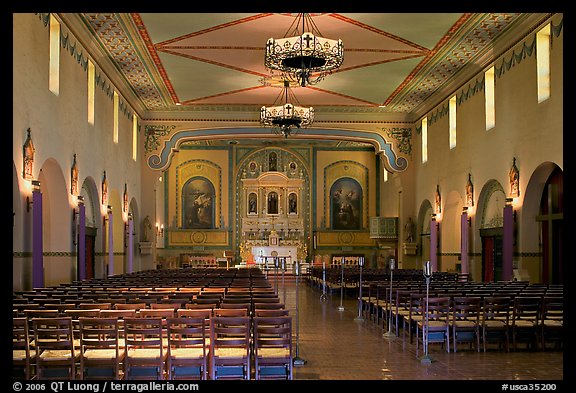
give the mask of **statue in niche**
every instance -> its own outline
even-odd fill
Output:
[[[146,216],[143,221],[143,237],[142,242],[147,242],[151,241],[152,227],[149,216]]]
[[[73,159],[73,164],[71,170],[71,194],[74,195],[78,195],[78,169],[76,161],[76,154],[74,154]]]
[[[32,129],[28,128],[27,133],[27,138],[23,146],[23,178],[29,180],[33,178],[33,168],[35,149],[31,137],[31,130]]]
[[[104,171],[104,173],[101,187],[102,189],[102,204],[104,204],[105,205],[107,203],[108,189],[107,181],[106,176],[106,171]]]
[[[251,214],[257,214],[257,195],[254,193],[250,193],[248,199],[248,213]]]
[[[296,214],[297,212],[297,196],[295,193],[291,193],[289,196],[289,214]]]
[[[278,196],[276,192],[270,192],[268,195],[268,200],[267,213],[270,214],[278,214]]]
[[[466,187],[466,205],[470,207],[474,205],[473,198],[473,185],[471,181],[471,174],[469,174],[468,177],[468,179]]]
[[[441,197],[439,187],[439,185],[437,185],[437,187],[435,197],[435,213],[439,214],[440,212],[441,214]]]
[[[510,197],[515,198],[519,196],[519,171],[516,165],[516,159],[514,156],[513,160],[513,164],[509,172],[510,186]]]
[[[269,155],[269,171],[277,171],[277,155],[275,152],[271,152]]]
[[[412,243],[414,242],[414,238],[415,232],[414,224],[411,217],[409,217],[406,223],[404,228],[405,232],[405,241],[408,243]]]

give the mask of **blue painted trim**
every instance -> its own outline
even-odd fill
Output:
[[[174,133],[169,139],[164,141],[164,145],[159,154],[151,154],[148,158],[148,164],[150,168],[159,170],[164,169],[170,164],[171,154],[174,149],[178,149],[179,144],[187,140],[206,139],[220,139],[224,138],[228,139],[232,136],[237,138],[241,137],[250,138],[270,138],[268,130],[261,128],[223,128],[217,129],[185,130]],[[387,158],[389,167],[393,170],[398,171],[402,171],[406,169],[408,165],[408,161],[403,157],[397,157],[392,148],[392,144],[387,142],[382,136],[376,133],[364,131],[336,129],[307,129],[298,136],[304,135],[313,138],[356,140],[362,140],[375,145],[376,153],[383,152]]]

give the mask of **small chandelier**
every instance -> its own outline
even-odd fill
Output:
[[[268,69],[280,71],[289,79],[296,82],[303,87],[316,84],[343,64],[343,45],[341,40],[325,39],[320,33],[309,14],[298,14],[288,31],[282,39],[269,38],[266,45],[265,65]],[[302,31],[298,30],[301,25]]]
[[[296,133],[294,128],[299,129],[302,127],[306,127],[312,123],[314,119],[314,111],[313,107],[306,108],[290,103],[288,99],[292,99],[298,104],[295,95],[291,90],[289,81],[285,80],[283,86],[282,91],[273,104],[274,105],[269,107],[263,106],[261,110],[260,122],[265,126],[271,126],[275,133],[283,135],[286,139],[290,135]],[[284,97],[284,104],[280,105],[282,97]]]

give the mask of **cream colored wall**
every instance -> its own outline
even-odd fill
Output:
[[[63,174],[64,182],[59,185],[58,199],[51,202],[49,209],[53,221],[64,220],[63,231],[44,244],[46,283],[52,285],[75,279],[75,248],[71,240],[72,210],[76,201],[70,194],[70,170],[75,153],[79,172],[79,186],[88,177],[94,178],[99,185],[105,170],[107,174],[109,193],[123,194],[126,182],[130,198],[140,199],[140,163],[132,160],[132,121],[123,114],[119,114],[119,144],[113,143],[113,100],[98,86],[95,90],[95,125],[87,123],[87,73],[66,48],[60,47],[60,89],[58,97],[48,90],[49,60],[49,27],[44,25],[39,16],[32,14],[13,14],[13,159],[18,177],[18,190],[12,190],[21,196],[20,216],[15,216],[15,220],[27,221],[25,201],[31,190],[29,182],[22,179],[22,147],[26,137],[26,130],[30,127],[35,149],[34,178],[38,179],[44,163],[54,160],[54,165]],[[31,226],[22,225],[22,232],[13,234],[23,239],[14,241],[14,253],[30,253],[32,245],[26,238],[31,238]],[[22,265],[22,258],[14,257],[15,270],[22,271],[26,282],[14,283],[14,288],[31,286],[30,266]],[[86,60],[87,52],[65,25],[61,25],[62,34],[67,36]],[[114,251],[123,254],[123,233],[115,230]],[[102,252],[101,228],[99,228],[96,243],[96,254]],[[124,221],[119,206],[114,211],[115,223]],[[114,266],[124,266],[123,258],[119,257]],[[107,76],[103,75],[108,85],[112,84]],[[96,256],[96,265],[103,259]],[[54,257],[54,252],[65,257]],[[94,61],[99,74],[98,61]],[[67,202],[61,203],[63,197]]]
[[[496,180],[509,192],[508,172],[515,156],[520,173],[520,197],[516,207],[519,219],[522,220],[522,202],[529,179],[538,166],[545,162],[552,162],[563,169],[563,77],[562,73],[563,51],[563,33],[558,37],[554,37],[551,52],[551,98],[538,105],[536,93],[536,62],[534,54],[527,57],[496,79],[495,99],[496,105],[496,126],[489,131],[485,131],[484,114],[484,90],[480,91],[457,106],[457,146],[449,150],[448,115],[443,116],[431,124],[430,117],[449,101],[452,94],[428,113],[428,162],[421,164],[421,135],[414,133],[412,141],[413,152],[411,165],[407,171],[391,177],[382,187],[381,213],[386,216],[389,206],[398,206],[396,192],[414,179],[414,198],[402,192],[404,207],[399,220],[405,219],[402,215],[416,216],[423,201],[427,199],[433,202],[436,185],[440,186],[444,213],[448,199],[450,201],[451,223],[441,222],[439,267],[443,270],[451,269],[457,261],[450,254],[459,252],[459,226],[455,224],[454,214],[459,217],[464,200],[467,177],[470,172],[474,186],[474,201],[476,206],[480,190],[491,178]],[[472,209],[472,242],[469,247],[473,278],[480,281],[481,245],[476,218]],[[537,244],[525,242],[522,229],[535,224],[533,218],[525,218],[519,227],[516,254],[538,251]],[[524,43],[531,44],[534,37],[535,31],[494,63],[500,68],[503,60],[510,61],[512,50],[518,52]],[[470,85],[483,78],[483,71],[470,81]],[[453,94],[460,94],[468,88],[467,84]],[[562,17],[557,15],[553,20],[556,25]],[[533,271],[529,274],[533,280],[538,280]],[[414,126],[420,127],[420,120]]]

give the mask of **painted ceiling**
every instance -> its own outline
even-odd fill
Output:
[[[228,13],[85,13],[76,15],[101,50],[113,63],[143,108],[150,114],[172,112],[185,113],[201,109],[216,112],[230,110],[254,111],[254,118],[258,118],[260,106],[273,104],[282,90],[272,82],[279,78],[264,67],[264,53],[267,39],[285,37],[297,14],[256,13],[252,14]],[[304,87],[294,86],[292,90],[301,106],[314,106],[317,115],[324,113],[354,114],[367,112],[409,114],[430,110],[430,98],[445,90],[447,95],[453,93],[454,84],[463,74],[478,73],[485,67],[499,41],[505,38],[532,15],[519,13],[341,13],[320,13],[311,15],[323,38],[342,39],[344,47],[344,61],[341,67],[316,85]]]

